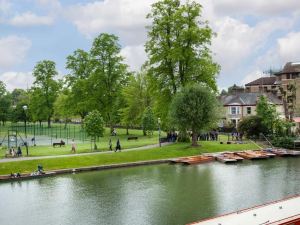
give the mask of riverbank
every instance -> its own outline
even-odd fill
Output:
[[[191,147],[189,143],[178,143],[171,145],[145,150],[134,151],[114,152],[104,154],[75,156],[71,157],[55,158],[37,159],[25,161],[21,161],[0,163],[0,175],[7,175],[13,173],[29,174],[36,170],[38,164],[42,165],[46,172],[49,171],[69,169],[85,167],[104,166],[114,164],[131,163],[155,160],[162,160],[180,157],[198,155],[204,153],[210,153],[226,151],[232,151],[251,150],[259,148],[254,144],[250,142],[246,144],[232,144],[228,145],[217,142],[209,141],[201,142],[202,146],[195,147]]]

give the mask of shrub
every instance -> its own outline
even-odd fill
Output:
[[[244,133],[248,138],[253,137],[258,138],[261,132],[262,133],[266,133],[267,129],[267,128],[262,122],[262,121],[261,117],[257,116],[251,116],[243,118],[243,120],[239,122],[238,126],[238,130],[240,133]]]
[[[272,145],[274,145],[276,147],[280,147],[290,149],[294,148],[294,138],[289,137],[285,136],[286,137],[278,137],[273,139],[272,141]]]

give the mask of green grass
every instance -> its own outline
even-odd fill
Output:
[[[51,170],[73,168],[104,165],[151,160],[165,159],[179,157],[195,155],[203,153],[210,153],[222,151],[232,151],[253,149],[257,149],[257,146],[252,143],[242,144],[233,144],[229,145],[223,144],[223,145],[218,142],[213,142],[210,141],[206,142],[201,142],[202,146],[196,147],[191,147],[189,143],[179,143],[158,148],[143,150],[113,153],[113,152],[104,154],[90,155],[85,155],[73,157],[58,158],[34,160],[26,161],[12,162],[0,163],[0,174],[2,175],[14,172],[29,173],[36,170],[38,164],[42,164],[45,170]]]
[[[104,137],[101,137],[97,143],[98,151],[107,151],[109,148],[109,139],[112,139],[113,148],[115,148],[116,142],[119,137],[122,149],[134,148],[158,143],[158,133],[157,131],[153,133],[153,136],[143,136],[142,130],[138,130],[130,129],[129,131],[129,135],[126,135],[126,129],[116,129],[118,136],[111,136],[108,128],[106,130]],[[60,155],[64,155],[71,154],[71,146],[69,142],[65,147],[57,147],[53,148],[51,145],[45,146],[37,146],[33,147],[33,146],[29,147],[29,156],[43,156]],[[91,141],[86,141],[83,143],[76,143],[77,148],[75,153],[85,153],[90,152],[95,150],[91,150]],[[6,151],[5,147],[4,149],[0,149],[0,158],[4,158]],[[139,138],[136,140],[132,140],[128,141],[127,138],[130,136],[136,136]],[[58,142],[61,140],[59,139],[55,140],[52,142]],[[25,149],[23,146],[22,150],[25,155]],[[162,136],[166,135],[162,131]],[[62,140],[66,141],[65,139]],[[79,125],[74,125],[77,126]]]

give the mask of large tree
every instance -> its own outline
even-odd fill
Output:
[[[36,95],[38,107],[35,107],[37,110],[40,106],[46,115],[48,123],[48,127],[52,126],[51,125],[51,119],[53,115],[54,111],[53,105],[57,97],[60,86],[59,82],[55,80],[55,78],[58,74],[55,66],[55,62],[48,60],[44,60],[37,63],[33,70],[33,74],[35,78],[33,89],[33,94]]]
[[[148,28],[148,40],[146,44],[146,51],[148,54],[150,67],[152,71],[151,73],[161,102],[161,109],[165,109],[164,114],[168,111],[168,105],[174,95],[189,83],[202,82],[206,84],[214,90],[217,91],[216,80],[216,75],[219,71],[219,66],[213,62],[209,48],[212,37],[214,34],[206,21],[201,21],[201,12],[202,6],[194,1],[181,4],[180,0],[162,0],[153,4],[151,13],[146,17],[151,19],[152,23]]]
[[[215,124],[219,117],[218,112],[218,103],[215,95],[212,90],[208,87],[203,85],[195,84],[197,85],[188,86],[183,89],[182,92],[177,93],[171,104],[170,115],[171,120],[176,126],[180,131],[192,131],[192,145],[197,147],[197,137],[200,131],[211,128],[217,124]]]
[[[71,92],[68,95],[68,101],[74,113],[80,115],[82,121],[84,118],[93,107],[91,105],[91,83],[89,79],[92,71],[92,66],[89,52],[79,49],[78,49],[73,52],[73,54],[68,56],[67,59],[66,68],[71,72],[67,76],[66,81],[67,85]]]
[[[92,62],[93,70],[90,80],[91,83],[90,90],[92,94],[90,97],[94,100],[94,104],[103,116],[106,123],[110,126],[112,130],[115,123],[119,117],[118,110],[119,97],[121,96],[121,90],[123,86],[127,83],[127,79],[129,74],[127,71],[127,66],[123,62],[123,58],[120,54],[121,47],[118,42],[118,37],[114,35],[110,34],[102,33],[94,40],[91,50],[91,58]]]
[[[276,105],[273,104],[269,102],[267,97],[263,95],[261,95],[258,100],[256,109],[257,115],[258,116],[261,118],[262,123],[267,129],[267,134],[273,134],[274,130],[274,126],[277,120],[279,120],[279,116],[277,112],[276,111]]]
[[[94,147],[95,151],[97,149],[96,144],[96,139],[102,136],[103,136],[105,130],[104,127],[104,122],[100,112],[96,110],[93,110],[88,114],[84,120],[84,127],[89,137],[90,136],[94,142]]]
[[[11,103],[11,96],[7,90],[5,85],[1,80],[0,83],[0,122],[1,120],[4,126],[5,123],[9,118]]]
[[[139,126],[142,120],[143,114],[146,108],[152,105],[153,99],[151,91],[149,86],[149,82],[147,79],[147,71],[143,70],[134,76],[130,76],[129,82],[127,86],[122,89],[122,94],[124,101],[124,108],[122,108],[122,122],[127,126]]]

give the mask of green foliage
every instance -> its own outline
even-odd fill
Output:
[[[171,105],[170,116],[172,122],[176,126],[182,131],[187,131],[191,130],[193,134],[193,145],[197,145],[197,134],[202,130],[212,128],[215,124],[219,116],[218,113],[218,103],[215,95],[209,87],[203,85],[195,84],[197,85],[192,85],[185,88],[181,92],[177,94],[173,100]]]
[[[149,135],[153,135],[153,131],[155,130],[156,126],[156,120],[153,112],[151,108],[152,107],[147,107],[143,115],[142,121],[142,125],[144,133],[145,134]]]
[[[91,62],[93,67],[93,71],[90,78],[91,89],[90,90],[90,98],[93,103],[102,114],[106,122],[112,128],[114,124],[118,121],[118,105],[122,87],[127,84],[128,77],[127,66],[123,62],[123,58],[120,54],[121,47],[118,43],[118,37],[114,35],[110,34],[103,33],[95,38],[90,52],[91,56]]]
[[[72,105],[72,110],[74,115],[80,115],[82,120],[88,113],[88,111],[93,109],[90,98],[91,94],[92,87],[91,83],[89,79],[93,69],[91,61],[89,52],[86,52],[80,49],[78,49],[72,53],[74,54],[68,56],[67,59],[66,67],[71,73],[67,75],[66,80],[67,85],[70,89],[70,93],[68,95],[68,100],[70,105]]]
[[[267,129],[268,128],[264,125],[261,117],[256,115],[254,115],[252,116],[245,117],[239,122],[238,127],[238,131],[246,135],[246,137],[251,138],[258,138],[261,132],[262,133],[266,133]]]
[[[267,98],[263,95],[261,95],[257,104],[256,111],[257,112],[257,116],[261,117],[261,121],[262,123],[267,129],[265,133],[269,134],[273,134],[274,132],[274,125],[279,118],[277,113],[276,110],[276,106],[272,104],[269,103]]]
[[[1,81],[0,82],[0,121],[4,124],[9,118],[11,103],[11,97],[9,93],[7,92],[5,84]]]
[[[158,97],[157,107],[156,108],[165,122],[168,111],[169,105],[174,95],[181,89],[190,83],[201,82],[206,84],[214,90],[217,91],[216,80],[216,75],[220,69],[219,65],[213,62],[209,48],[212,38],[214,34],[206,21],[201,21],[201,10],[202,6],[194,1],[188,1],[182,5],[180,0],[162,0],[153,4],[151,12],[147,17],[152,23],[148,28],[148,40],[146,43],[146,50],[149,59],[148,63],[150,68],[150,75]]]
[[[53,105],[58,95],[58,92],[60,88],[60,84],[54,79],[58,74],[55,67],[55,62],[48,60],[44,60],[37,63],[33,70],[33,74],[35,78],[34,85],[32,89],[32,94],[34,101],[30,102],[31,110],[32,114],[38,117],[41,110],[46,117],[48,121],[48,127],[50,127],[51,119],[53,115],[54,111]]]
[[[146,70],[136,74],[136,76],[130,76],[129,82],[127,86],[122,89],[122,94],[124,101],[124,106],[125,106],[122,110],[122,123],[123,123],[129,126],[139,126],[143,116],[144,111],[147,107],[151,106],[153,99],[149,86],[149,83],[146,76]]]
[[[12,92],[11,96],[12,100],[12,106],[10,114],[10,120],[14,122],[23,121],[27,120],[31,118],[31,111],[30,107],[28,107],[27,112],[25,112],[23,106],[29,106],[30,99],[29,94],[29,93],[21,89],[16,89]]]
[[[294,138],[286,136],[282,137],[277,137],[272,140],[272,145],[276,146],[274,147],[279,147],[283,148],[292,149],[294,148]]]
[[[93,110],[85,117],[84,122],[84,127],[88,135],[89,136],[93,138],[94,140],[99,137],[103,136],[104,132],[104,122],[100,112],[96,110]]]
[[[57,118],[64,119],[66,123],[73,113],[73,105],[71,105],[69,98],[70,95],[69,94],[70,91],[68,89],[63,92],[59,94],[55,102],[54,103],[54,116]]]

